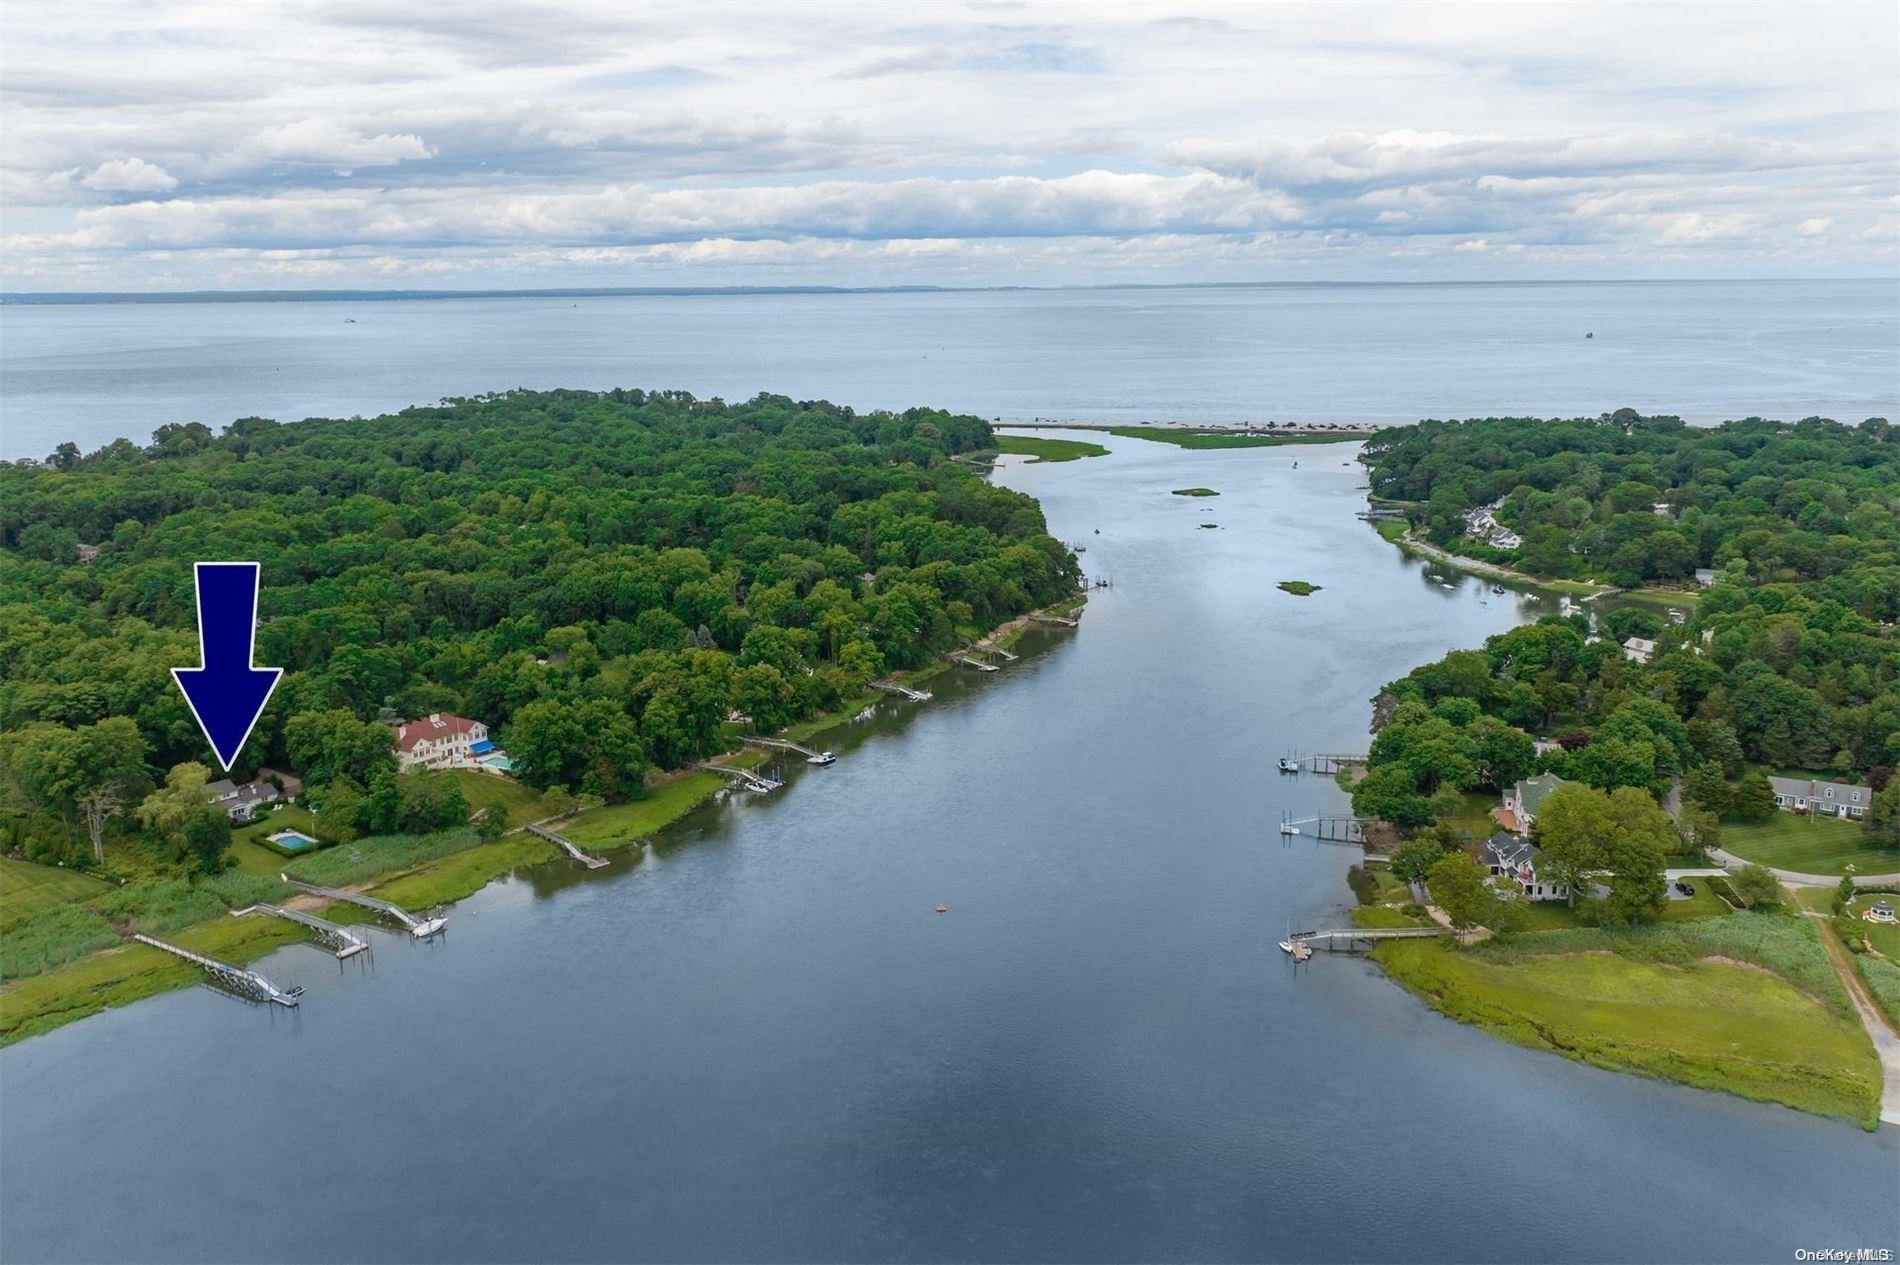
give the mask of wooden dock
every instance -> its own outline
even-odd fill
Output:
[[[433,913],[419,917],[393,903],[348,890],[331,888],[300,882],[280,873],[282,880],[304,892],[332,900],[355,904],[378,912],[394,920],[419,939],[435,935],[445,928],[446,917]]]
[[[994,672],[999,670],[995,664],[991,664],[969,652],[963,651],[954,651],[947,656],[950,661],[984,672]]]
[[[194,963],[206,971],[210,981],[224,990],[233,992],[249,1000],[271,1003],[287,1007],[296,1007],[303,992],[302,986],[280,988],[261,973],[227,963],[142,933],[134,933],[132,939]]]
[[[1328,952],[1369,952],[1381,940],[1449,937],[1455,934],[1451,929],[1443,927],[1407,927],[1403,928],[1356,928],[1295,932],[1288,938],[1292,942],[1309,946],[1324,946]]]
[[[573,859],[580,862],[590,869],[598,869],[609,865],[609,860],[589,853],[562,835],[537,823],[528,825],[524,828],[530,833],[557,845]]]
[[[756,793],[767,793],[778,788],[783,783],[762,776],[750,770],[708,762],[699,762],[691,766],[697,769],[719,774],[726,777],[742,789]]]
[[[301,925],[311,930],[318,942],[342,960],[372,949],[369,939],[353,929],[335,924],[305,912],[271,904],[261,903],[249,907],[230,911],[234,917],[259,913],[284,919]]]
[[[872,688],[888,693],[899,695],[913,702],[922,702],[931,700],[934,696],[930,691],[917,689],[889,682],[871,682]]]

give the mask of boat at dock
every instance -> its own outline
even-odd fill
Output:
[[[815,753],[807,757],[806,764],[820,766],[829,765],[835,762],[837,756],[832,752],[828,750]]]

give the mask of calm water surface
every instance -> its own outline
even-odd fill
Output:
[[[1042,635],[1003,673],[944,678],[937,697],[826,739],[842,757],[768,798],[703,811],[646,861],[593,874],[549,865],[458,906],[445,941],[423,947],[382,935],[370,974],[294,946],[263,966],[310,989],[297,1013],[257,1010],[198,988],[90,1019],[0,1053],[0,1254],[11,1260],[1357,1260],[1788,1261],[1797,1247],[1896,1244],[1900,1137],[1579,1066],[1441,1020],[1356,958],[1323,958],[1296,973],[1274,946],[1287,927],[1340,918],[1351,850],[1277,836],[1276,821],[1340,803],[1330,784],[1270,771],[1282,750],[1359,747],[1375,687],[1420,661],[1513,624],[1530,602],[1442,588],[1353,520],[1358,472],[1338,447],[1194,454],[1132,440],[1105,459],[1013,468],[1000,477],[1042,499],[1059,536],[1086,542],[1090,571],[1111,578],[1077,632]],[[1286,577],[1325,585],[1304,601],[1273,590]],[[1219,499],[1175,498],[1170,488],[1205,484]]]
[[[1741,416],[1900,417],[1900,284],[1872,281],[1367,286],[950,293],[487,299],[450,301],[0,306],[0,458],[42,457],[69,439],[88,451],[123,435],[142,443],[157,423],[197,420],[219,427],[244,414],[277,417],[373,415],[454,395],[520,387],[675,388],[737,400],[765,391],[877,409],[929,405],[1003,419],[1408,422],[1422,417],[1594,415],[1623,405],[1708,423]]]

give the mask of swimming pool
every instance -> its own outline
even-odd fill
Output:
[[[298,851],[317,846],[318,840],[299,831],[287,829],[267,836],[268,841],[287,851]]]
[[[504,753],[497,753],[492,755],[481,757],[477,762],[485,766],[503,771],[511,771],[514,767],[510,758]]]

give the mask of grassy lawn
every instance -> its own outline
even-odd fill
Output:
[[[102,1010],[201,981],[203,972],[177,958],[144,945],[132,944],[87,956],[48,971],[0,986],[0,1044],[7,1044]],[[247,964],[284,945],[304,939],[303,928],[278,918],[256,917],[224,917],[195,925],[165,936],[173,942],[234,964]]]
[[[1723,824],[1720,847],[1733,854],[1766,866],[1809,874],[1842,875],[1850,863],[1860,875],[1900,871],[1900,853],[1879,847],[1855,822],[1804,816],[1778,810],[1770,820],[1757,825]]]
[[[1662,921],[1682,921],[1721,916],[1734,912],[1731,907],[1712,891],[1708,883],[1700,879],[1690,878],[1688,882],[1695,890],[1695,895],[1687,900],[1670,900],[1666,902],[1661,917]]]
[[[1109,450],[1104,446],[1091,442],[1012,434],[997,432],[995,439],[995,448],[999,453],[1031,456],[1031,464],[1043,462],[1063,462],[1088,457],[1107,455]]]
[[[1849,911],[1857,920],[1856,926],[1877,952],[1900,963],[1900,923],[1879,924],[1863,920],[1859,917],[1864,910],[1877,901],[1884,900],[1900,909],[1900,897],[1893,894],[1869,894],[1858,897],[1849,904]],[[1819,907],[1824,911],[1830,911],[1833,892],[1822,892],[1827,902]]]
[[[1645,1074],[1870,1125],[1876,1116],[1880,1082],[1879,1062],[1859,1025],[1824,1006],[1784,980],[1762,970],[1702,961],[1680,964],[1633,960],[1608,952],[1565,953],[1502,962],[1437,941],[1388,942],[1374,954],[1391,975],[1447,1015],[1523,1045],[1547,1049],[1596,1066]]]
[[[1443,824],[1463,833],[1475,841],[1483,841],[1502,828],[1490,816],[1491,810],[1499,806],[1500,802],[1498,795],[1479,792],[1466,792],[1461,795],[1461,806],[1457,812],[1443,819]]]
[[[240,872],[261,877],[275,877],[284,869],[288,859],[263,846],[262,841],[265,837],[283,830],[293,829],[314,837],[316,832],[314,819],[308,811],[297,805],[281,805],[251,822],[233,829],[230,854]]]
[[[542,817],[540,792],[518,782],[466,769],[446,770],[438,775],[449,779],[461,790],[472,812],[498,808],[505,814],[507,828],[513,828]]]
[[[696,772],[670,780],[654,789],[647,798],[626,804],[610,805],[581,814],[559,827],[562,834],[584,847],[608,848],[640,842],[710,799],[727,781],[718,774]]]
[[[562,855],[554,845],[530,835],[523,834],[484,844],[428,862],[416,870],[370,887],[371,894],[411,909],[422,909],[463,899],[499,877],[521,867],[551,861]]]
[[[64,868],[8,859],[0,859],[0,930],[36,911],[87,899],[111,890],[113,885],[104,880]]]

